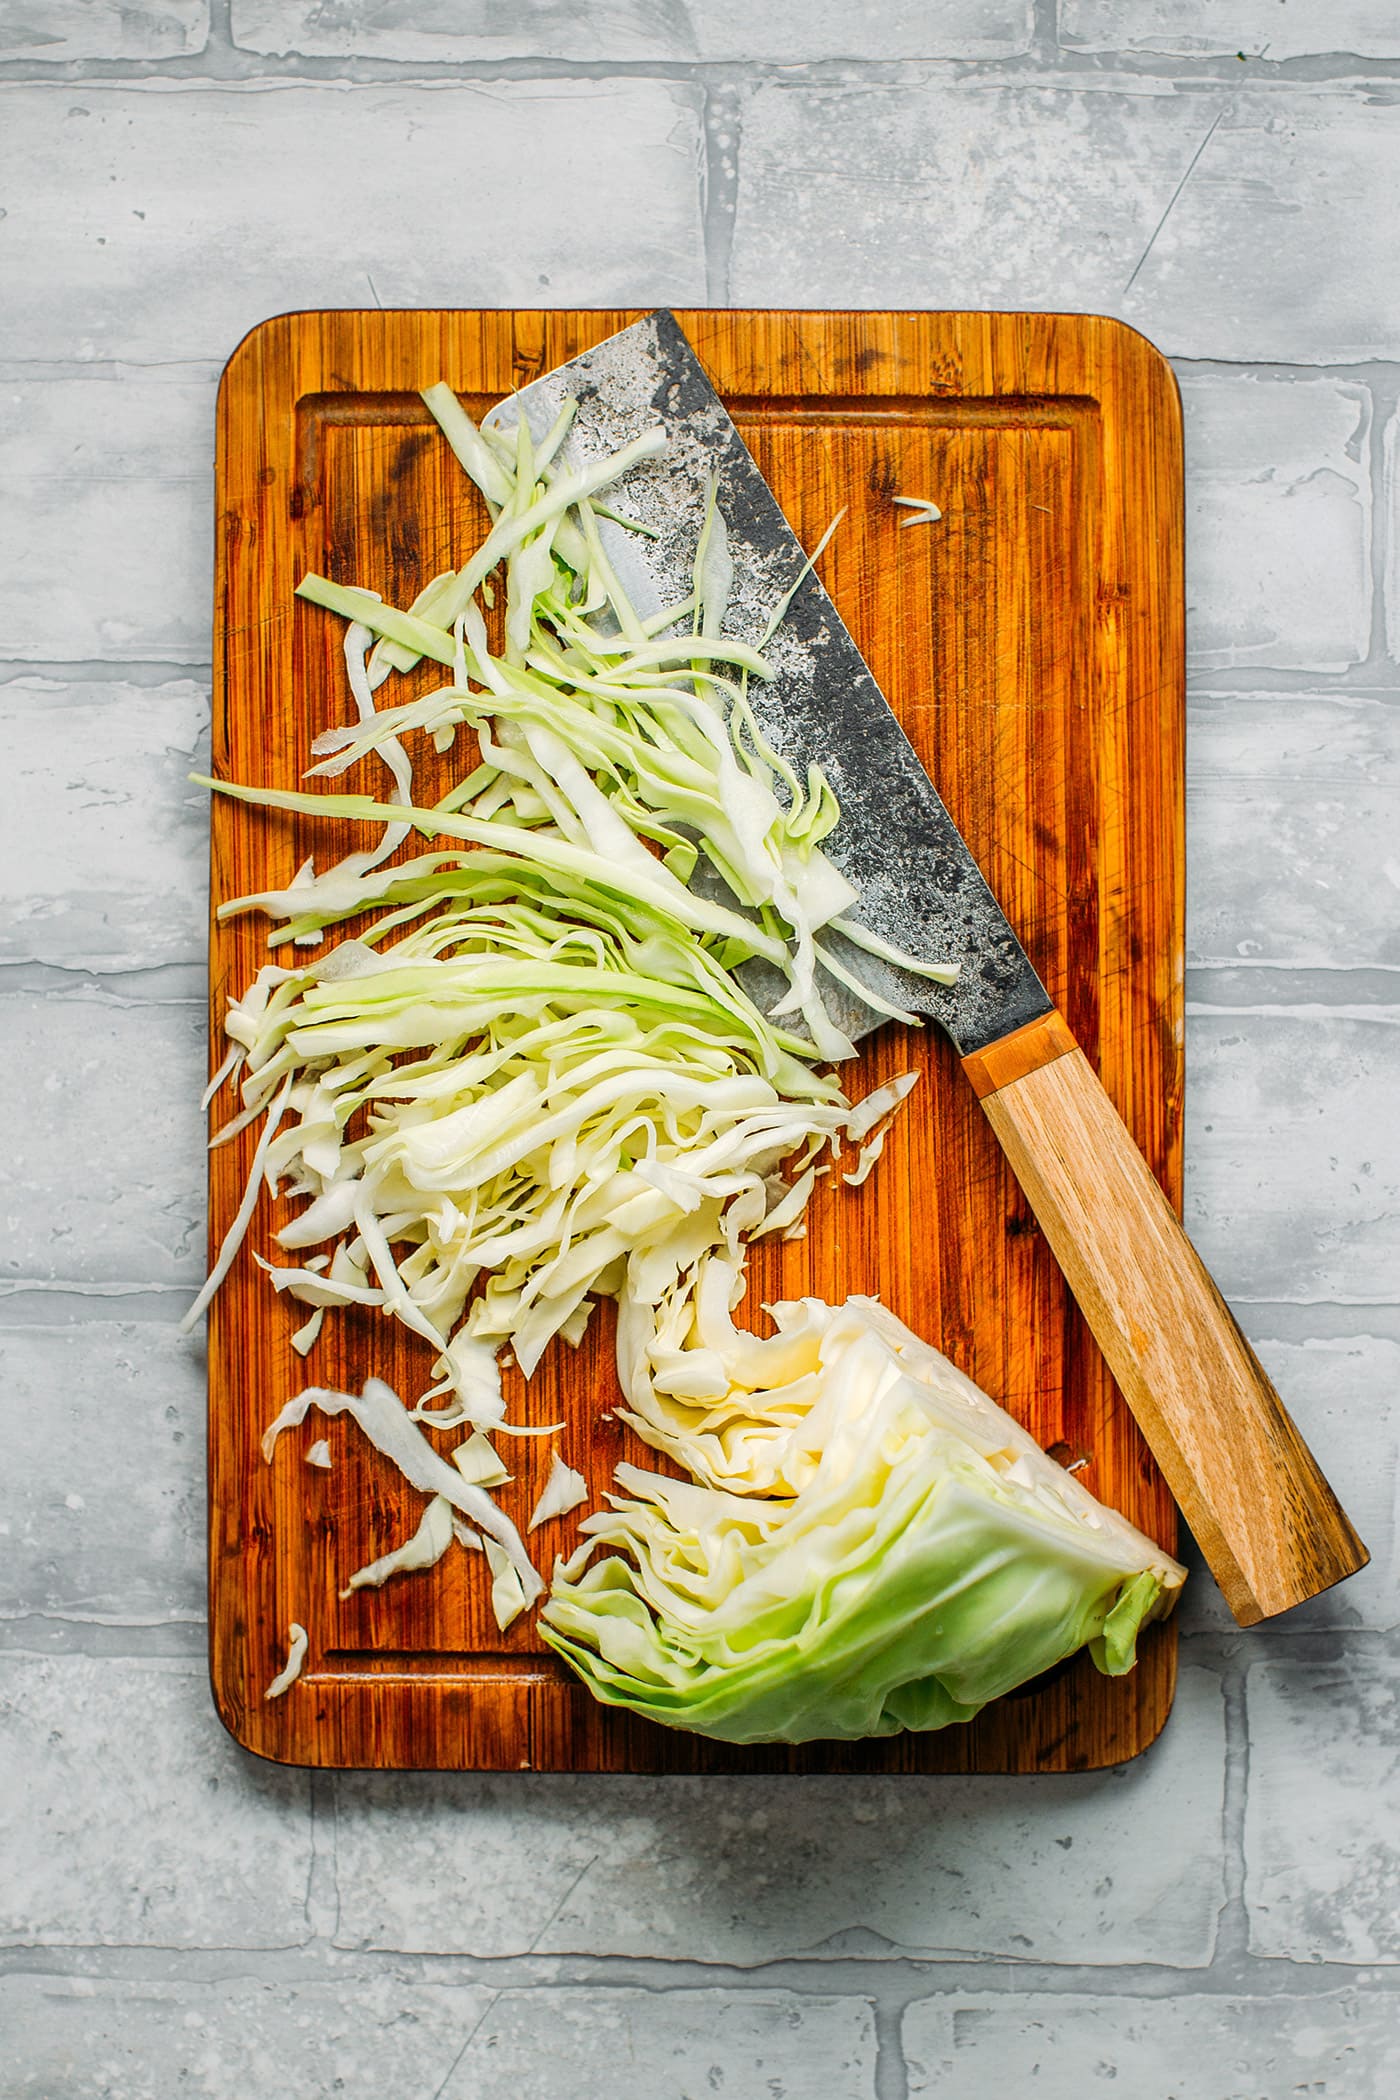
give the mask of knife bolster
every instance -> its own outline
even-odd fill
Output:
[[[961,1060],[976,1097],[983,1100],[1034,1071],[1077,1048],[1076,1040],[1058,1010],[1052,1010]]]

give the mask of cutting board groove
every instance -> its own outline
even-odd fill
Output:
[[[1144,339],[1114,321],[1085,316],[694,312],[679,317],[806,544],[846,505],[822,575],[1058,1003],[1173,1203],[1181,1195],[1183,626],[1180,417],[1171,371]],[[209,1320],[211,1671],[218,1710],[238,1740],[264,1756],[310,1765],[631,1770],[1065,1771],[1120,1762],[1150,1744],[1171,1708],[1175,1628],[1152,1628],[1133,1675],[1110,1682],[1076,1659],[959,1729],[868,1744],[733,1750],[599,1709],[521,1622],[503,1637],[490,1619],[477,1558],[455,1551],[435,1570],[338,1600],[348,1572],[406,1537],[422,1503],[343,1420],[286,1434],[268,1467],[258,1439],[284,1398],[308,1382],[356,1386],[372,1370],[412,1395],[427,1385],[427,1351],[374,1313],[329,1319],[307,1366],[289,1348],[300,1310],[274,1296],[253,1263],[288,1211],[267,1201]],[[473,412],[636,318],[629,312],[299,313],[264,323],[239,345],[220,387],[216,502],[215,770],[247,782],[296,785],[319,730],[348,716],[339,621],[292,596],[308,567],[407,602],[430,576],[463,560],[487,522],[415,391],[446,378]],[[1175,1541],[1175,1509],[945,1041],[890,1026],[866,1045],[854,1091],[915,1066],[922,1080],[866,1188],[818,1192],[805,1241],[755,1251],[747,1310],[780,1296],[876,1291],[1067,1459],[1086,1458],[1084,1481],[1167,1546]],[[619,1457],[652,1461],[616,1423],[611,1310],[602,1308],[578,1353],[556,1347],[512,1407],[530,1421],[566,1420],[562,1452],[601,1493]],[[313,849],[324,866],[361,835],[215,800],[212,817],[213,900],[282,883]],[[266,922],[244,919],[212,930],[211,1037],[218,1057],[223,1006],[266,958]],[[255,1132],[210,1155],[210,1248],[220,1242],[244,1184]],[[547,1439],[507,1445],[517,1478],[502,1500],[521,1519],[549,1470]],[[295,1619],[311,1636],[304,1676],[281,1700],[263,1701]],[[941,522],[902,529],[895,493],[934,499]],[[534,1535],[547,1560],[573,1538],[568,1518]],[[419,773],[428,792],[471,763],[462,755]],[[304,1450],[326,1434],[336,1461],[330,1473],[306,1466]],[[421,666],[403,690],[427,690],[441,670]]]

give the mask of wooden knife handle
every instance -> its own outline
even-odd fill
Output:
[[[1059,1013],[1053,1012],[962,1062],[1067,1281],[1237,1621],[1246,1626],[1288,1609],[1362,1568],[1370,1558],[1099,1081]]]

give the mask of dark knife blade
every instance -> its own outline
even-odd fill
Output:
[[[957,983],[944,987],[859,952],[838,936],[825,936],[836,955],[882,996],[938,1022],[966,1057],[1052,1010],[1049,997],[825,588],[810,570],[793,596],[781,626],[765,649],[776,677],[749,690],[764,735],[801,776],[811,761],[821,765],[839,801],[842,817],[823,849],[861,895],[852,916],[890,943],[923,960],[958,963]],[[487,420],[508,426],[523,412],[536,439],[544,436],[567,398],[579,404],[562,456],[569,466],[584,466],[657,425],[668,433],[666,453],[635,468],[609,495],[610,504],[654,529],[653,539],[604,523],[605,549],[639,613],[645,617],[687,597],[713,476],[733,558],[735,582],[724,631],[752,644],[806,562],[806,554],[673,314],[661,309],[528,386],[495,409]],[[827,979],[827,1004],[854,1037],[881,1025],[884,1018]]]

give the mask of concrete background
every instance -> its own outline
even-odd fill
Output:
[[[0,2093],[32,2100],[244,2100],[252,2093],[442,2100],[904,2100],[1076,2099],[1112,2085],[1135,2100],[1260,2100],[1400,2091],[1400,1671],[1396,1595],[1400,1195],[1400,543],[1395,530],[1400,341],[1400,7],[1370,0],[254,0],[8,0],[0,14],[0,258],[0,713],[5,1081],[0,1649]],[[1238,1636],[1203,1579],[1187,1593],[1180,1702],[1163,1742],[1128,1770],[1077,1779],[784,1782],[301,1775],[251,1764],[224,1738],[207,1699],[202,1659],[201,1360],[174,1332],[202,1263],[204,801],[184,780],[207,735],[212,407],[218,366],[246,327],[280,308],[383,304],[741,303],[1070,306],[1120,313],[1171,353],[1183,384],[1190,465],[1190,1225],[1374,1549],[1368,1574],[1278,1626]]]

